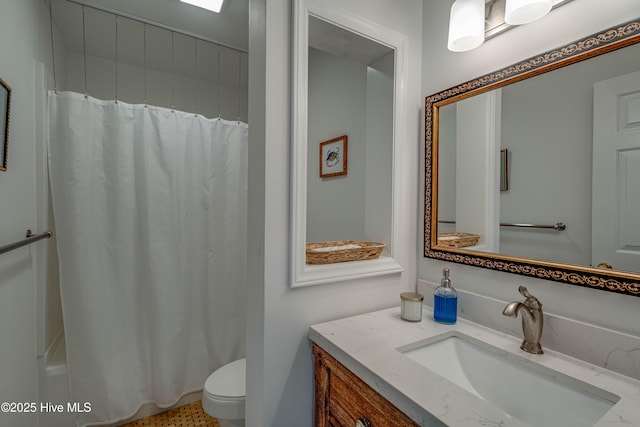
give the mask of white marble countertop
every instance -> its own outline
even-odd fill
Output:
[[[455,332],[472,337],[518,356],[528,363],[535,363],[621,397],[619,401],[598,422],[595,426],[640,426],[640,381],[547,349],[543,355],[531,355],[520,350],[521,339],[499,332],[460,318],[455,325],[443,325],[433,321],[430,307],[423,306],[423,321],[414,323],[402,321],[398,307],[310,326],[309,338],[320,346],[406,414],[422,426],[524,426],[528,425],[506,413],[498,407],[472,394],[414,361],[397,349],[447,333]],[[499,373],[495,375],[499,382]]]

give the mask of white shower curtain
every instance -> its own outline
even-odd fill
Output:
[[[247,173],[247,125],[167,109],[100,100],[69,92],[49,95],[49,166],[60,269],[60,281],[72,402],[89,402],[92,411],[77,414],[77,425],[90,425],[130,418],[143,404],[152,402],[162,407],[172,405],[183,395],[201,388],[212,370],[244,354],[244,317]]]

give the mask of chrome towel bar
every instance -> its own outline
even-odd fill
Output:
[[[21,247],[38,241],[43,239],[52,237],[53,233],[47,231],[39,234],[33,234],[29,228],[26,232],[26,238],[22,240],[0,247],[0,255]]]
[[[507,227],[533,228],[548,229],[552,229],[557,231],[561,231],[566,230],[567,226],[563,222],[559,222],[553,225],[539,225],[535,224],[515,223],[500,223],[500,226]],[[441,220],[440,223],[454,224],[457,222],[453,221]]]
[[[564,223],[560,222],[553,225],[546,225],[526,224],[522,224],[514,223],[516,224],[506,223],[501,223],[500,226],[509,227],[535,228],[546,229],[552,229],[558,231],[562,231],[566,229],[566,225]]]

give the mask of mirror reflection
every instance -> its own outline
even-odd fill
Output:
[[[629,295],[640,296],[640,96],[640,22],[629,21],[429,96],[425,100],[425,199],[424,256],[432,258]]]
[[[394,50],[371,39],[309,14],[308,23],[308,98],[307,205],[306,242],[357,240],[383,242],[388,255],[391,234],[394,72]],[[348,145],[332,146],[335,150],[323,153],[320,149],[320,145],[342,136],[348,137]],[[343,173],[325,174],[325,169],[346,162]]]
[[[480,235],[478,242],[463,249],[523,258],[640,273],[640,45],[636,44],[440,107],[438,122],[438,154],[437,231],[440,245],[453,233],[468,233]]]
[[[7,152],[9,136],[9,129],[11,98],[11,88],[5,81],[0,78],[0,171],[6,171],[7,167],[8,154]]]
[[[399,273],[403,271],[402,230],[401,226],[403,189],[402,160],[407,128],[406,116],[407,38],[403,35],[351,12],[319,0],[300,0],[293,3],[294,26],[293,49],[293,82],[291,168],[291,287],[297,287]],[[355,251],[334,250],[353,244]]]

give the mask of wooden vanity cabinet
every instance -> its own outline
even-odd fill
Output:
[[[320,347],[313,342],[315,389],[315,427],[408,427],[419,426],[396,407],[366,384]]]

